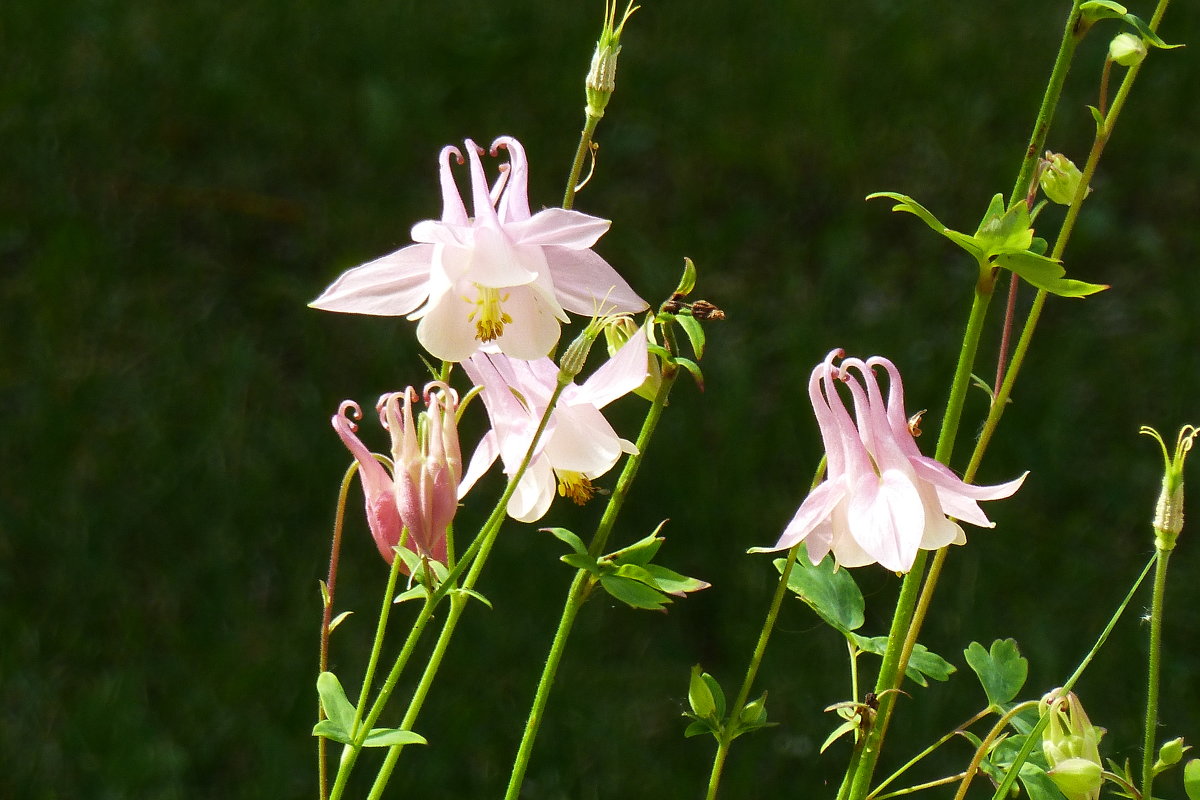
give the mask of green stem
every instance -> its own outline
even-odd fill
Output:
[[[371,687],[381,651],[387,622],[393,602],[397,580],[403,560],[395,553],[391,566],[383,598],[372,648],[364,675],[360,696],[356,708],[351,730],[357,731],[365,709],[366,701]]]
[[[739,733],[735,722],[748,699],[778,617],[782,602],[788,588],[788,582],[802,543],[798,543],[789,550],[773,597],[744,678],[735,700],[729,708],[728,716],[722,734],[718,739],[718,747],[715,755],[708,786],[707,800],[713,800],[716,796],[727,754],[733,739]]]
[[[402,650],[397,658],[353,744],[344,751],[331,800],[338,800],[356,760],[366,734],[374,725],[388,703],[419,636],[438,602],[456,587],[457,577],[470,564],[461,588],[472,589],[486,561],[505,516],[507,504],[534,455],[561,393],[570,382],[561,376],[520,465],[508,481],[504,491],[474,541],[435,591],[429,594]],[[451,597],[451,608],[434,653],[451,637],[465,601],[466,593],[456,592]],[[381,792],[403,745],[392,745],[375,783]],[[417,688],[432,681],[440,666],[440,657],[435,660],[431,655]],[[418,698],[415,693],[409,709],[415,704],[418,711],[424,699],[424,693]],[[455,604],[461,597],[462,605]]]
[[[879,784],[868,796],[868,800],[882,800],[887,797],[909,792],[909,790],[884,794],[880,794],[886,787],[926,757],[934,752],[941,746],[962,733],[972,725],[992,712],[992,708],[985,708],[941,737],[907,762],[894,773]],[[953,779],[960,779],[966,775],[964,773]]]
[[[1157,559],[1157,552],[1145,566],[1091,649],[1061,688],[1062,693],[1070,691],[1083,674],[1106,641]],[[992,800],[1005,800],[1013,786],[1020,770],[1034,748],[1041,746],[1041,733],[1049,723],[1050,715],[1044,713],[1028,735],[1023,745],[993,795]]]
[[[319,656],[319,672],[328,671],[330,630],[340,554],[340,550],[347,498],[352,479],[358,470],[358,464],[356,460],[346,471],[340,485],[334,523],[323,607]],[[327,758],[328,740],[324,737],[317,737],[318,747],[318,774],[319,800],[326,800],[328,793],[328,771]],[[317,716],[320,721],[325,718],[324,710],[318,700]]]
[[[953,800],[963,800],[972,780],[977,773],[983,760],[992,749],[993,745],[1001,735],[1012,720],[1022,711],[1028,708],[1038,706],[1041,701],[1027,701],[1016,705],[1000,718],[981,742],[966,770]]]
[[[587,113],[585,117],[585,125],[581,132],[580,140],[573,161],[566,188],[562,205],[563,209],[572,209],[583,165],[587,155],[591,149],[593,136],[601,117]]]
[[[569,590],[558,626],[539,681],[513,765],[505,796],[506,800],[515,800],[519,795],[552,687],[577,615],[592,588],[588,570],[578,570]],[[629,493],[660,419],[678,372],[677,368],[663,369],[663,378],[645,419],[636,442],[637,453],[628,457],[589,546],[589,554],[598,558],[603,552],[621,509]]]
[[[914,643],[919,630],[919,622],[913,619],[927,559],[927,551],[919,551],[912,567],[905,577],[900,590],[875,691],[881,701],[875,722],[864,741],[854,772],[848,797],[858,800],[865,799],[898,692],[887,691],[900,688],[912,645],[905,646],[910,637]],[[991,295],[984,287],[977,285],[934,457],[942,463],[947,463],[952,452],[987,310]]]
[[[1161,646],[1164,600],[1168,562],[1171,551],[1158,549],[1150,622],[1150,636],[1148,660],[1147,702],[1146,707],[1141,785],[1141,798],[1150,798],[1154,778],[1155,744],[1158,721],[1158,702],[1161,662]]]

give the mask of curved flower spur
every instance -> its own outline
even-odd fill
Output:
[[[548,208],[531,215],[528,198],[528,166],[523,146],[513,137],[498,137],[489,151],[494,158],[504,149],[510,158],[490,188],[481,159],[483,149],[466,139],[474,216],[469,218],[451,169],[451,158],[465,164],[463,153],[453,146],[444,147],[439,156],[443,210],[441,219],[418,222],[412,229],[413,244],[344,273],[309,305],[327,311],[388,316],[405,316],[418,321],[417,338],[430,354],[445,361],[463,361],[489,342],[508,356],[528,361],[547,355],[558,340],[561,322],[569,321],[565,311],[590,316],[596,313],[640,312],[649,306],[607,262],[590,249],[612,223],[574,210]]]
[[[763,550],[783,550],[806,540],[808,555],[815,565],[831,551],[839,564],[850,567],[876,563],[896,572],[908,572],[919,549],[933,550],[967,541],[961,527],[948,516],[982,527],[993,526],[976,501],[1006,498],[1018,489],[1026,476],[995,486],[978,486],[965,483],[944,465],[920,453],[907,422],[900,373],[890,360],[876,356],[864,361],[850,357],[837,368],[832,362],[845,354],[835,349],[812,371],[809,392],[827,454],[827,478],[808,495],[774,547]],[[836,387],[845,382],[851,394],[857,420],[852,420]],[[881,366],[889,377],[889,394],[885,403],[874,369]]]
[[[357,426],[346,413],[360,420],[362,412],[354,401],[343,401],[332,421],[333,427],[358,462],[365,499],[368,524],[381,556],[390,565],[395,557],[395,547],[402,544],[402,530],[407,529],[409,535],[407,543],[418,555],[442,562],[446,559],[446,532],[457,510],[458,486],[463,471],[455,417],[458,404],[458,394],[440,381],[425,386],[424,398],[427,410],[420,415],[422,424],[417,425],[412,409],[415,389],[383,395],[377,404],[381,425],[389,432],[392,442],[392,473],[388,471],[356,435]]]

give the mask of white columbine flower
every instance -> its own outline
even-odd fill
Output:
[[[413,244],[342,274],[311,306],[325,311],[418,318],[417,336],[423,347],[435,357],[447,361],[464,361],[489,342],[508,356],[524,360],[540,359],[553,349],[568,311],[583,315],[642,311],[648,306],[605,260],[590,250],[611,222],[566,208],[549,208],[531,215],[528,198],[528,167],[523,147],[512,137],[499,137],[490,148],[494,157],[504,148],[510,156],[494,185],[489,187],[481,158],[483,150],[470,140],[465,142],[470,171],[474,216],[469,218],[451,170],[450,157],[464,164],[462,152],[450,145],[439,154],[443,211],[441,219],[418,222],[412,229]]]

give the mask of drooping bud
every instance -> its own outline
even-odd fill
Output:
[[[1064,205],[1070,205],[1082,180],[1082,174],[1078,167],[1064,154],[1047,152],[1042,162],[1042,168],[1039,178],[1041,189],[1051,201]],[[1089,186],[1087,193],[1091,191]]]
[[[1121,33],[1114,37],[1109,46],[1109,59],[1125,67],[1129,67],[1139,64],[1145,57],[1147,53],[1147,47],[1141,38],[1128,33]]]
[[[1097,800],[1103,781],[1103,765],[1097,748],[1105,730],[1092,725],[1077,696],[1073,693],[1057,689],[1042,697],[1042,713],[1051,715],[1043,734],[1043,750],[1050,767],[1047,774],[1069,800]]]
[[[586,79],[587,115],[598,119],[604,115],[604,111],[615,88],[615,77],[618,57],[621,49],[620,39],[626,22],[638,7],[629,2],[619,24],[616,23],[616,0],[606,0],[606,6],[604,24],[593,55],[590,68]]]
[[[1161,551],[1169,551],[1173,549],[1184,522],[1183,515],[1184,493],[1183,469],[1187,455],[1200,432],[1195,426],[1185,425],[1179,432],[1173,454],[1168,453],[1165,443],[1159,433],[1146,425],[1141,428],[1140,433],[1151,436],[1159,443],[1164,459],[1164,472],[1161,490],[1152,523],[1155,533],[1155,547]]]

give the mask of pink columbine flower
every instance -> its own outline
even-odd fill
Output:
[[[463,361],[489,342],[510,357],[528,360],[541,358],[552,350],[568,311],[582,315],[642,311],[648,306],[605,260],[590,250],[611,222],[572,210],[552,207],[531,215],[528,198],[528,169],[524,149],[516,139],[502,135],[491,145],[492,157],[504,148],[510,156],[494,185],[489,187],[481,158],[482,150],[471,139],[465,142],[470,171],[474,216],[469,218],[451,170],[450,157],[464,164],[463,154],[454,146],[446,146],[439,156],[443,210],[441,219],[418,222],[411,231],[414,244],[343,273],[311,306],[325,311],[418,318],[417,336],[423,347],[439,360]]]
[[[414,390],[384,395],[377,405],[381,423],[391,434],[393,473],[389,472],[355,435],[357,427],[347,413],[360,420],[362,410],[352,401],[344,401],[332,421],[335,430],[359,463],[369,526],[381,556],[391,565],[403,528],[409,531],[408,545],[419,555],[444,562],[446,558],[446,531],[456,511],[462,466],[455,416],[458,400],[454,391],[440,382],[426,386],[424,397],[427,409],[423,416],[424,430],[419,430],[412,411]]]
[[[609,360],[580,385],[571,384],[562,392],[532,459],[507,506],[509,516],[523,522],[535,522],[547,512],[556,492],[581,505],[593,496],[592,480],[608,472],[624,453],[637,453],[635,445],[618,436],[599,409],[642,385],[647,376],[647,341],[644,331],[639,331]],[[557,384],[559,369],[548,357],[533,361],[514,360],[502,354],[478,353],[462,364],[475,384],[482,387],[482,395],[492,425],[472,457],[459,491],[464,492],[500,457],[507,475],[515,474],[523,460]]]
[[[1019,488],[1025,476],[997,486],[967,485],[945,466],[921,454],[910,431],[904,409],[903,386],[898,369],[887,358],[845,359],[839,369],[832,362],[844,354],[836,349],[811,373],[809,392],[827,454],[827,479],[810,492],[772,550],[788,549],[804,539],[810,559],[816,564],[830,551],[842,566],[853,567],[876,562],[893,571],[908,572],[919,549],[933,550],[967,541],[961,527],[947,516],[983,527],[994,527],[976,501],[1009,497]],[[852,420],[836,387],[839,382],[848,385],[858,422]],[[885,403],[874,369],[881,366],[888,376],[889,392]]]

